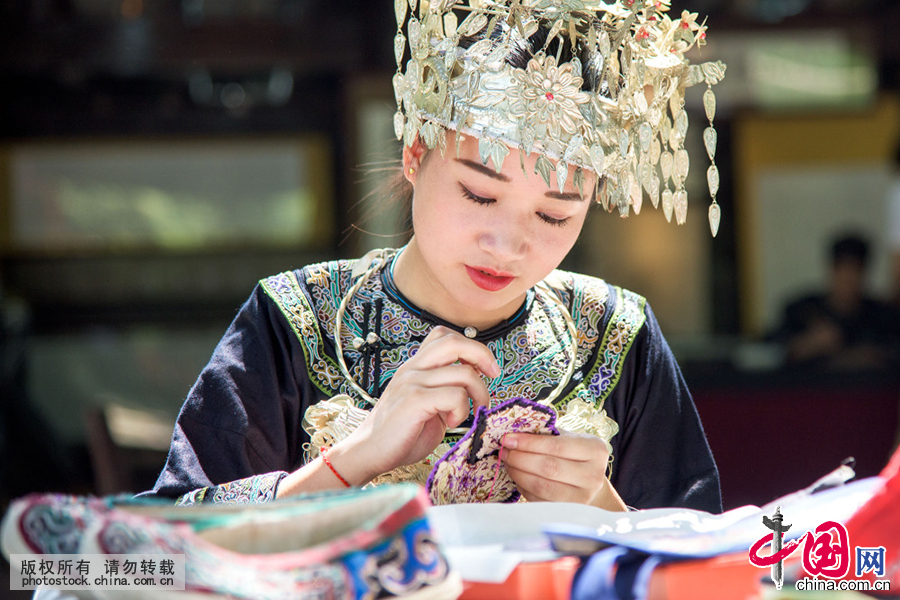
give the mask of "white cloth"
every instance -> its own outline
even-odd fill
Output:
[[[32,600],[77,600],[77,596],[73,595],[70,593],[52,589],[40,589],[35,591]]]

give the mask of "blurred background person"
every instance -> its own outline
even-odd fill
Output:
[[[782,322],[774,337],[785,344],[788,364],[805,365],[835,369],[863,369],[884,368],[897,362],[900,337],[900,317],[894,307],[868,295],[866,291],[866,280],[870,245],[863,237],[853,234],[839,236],[831,245],[829,280],[825,290],[791,301],[785,308]]]

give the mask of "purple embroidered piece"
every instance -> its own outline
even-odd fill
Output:
[[[520,494],[515,484],[501,464],[498,470],[499,456],[503,436],[508,433],[540,433],[552,435],[560,435],[555,425],[557,415],[553,408],[526,399],[516,398],[504,402],[489,410],[480,407],[476,413],[472,428],[443,456],[436,462],[426,482],[426,487],[433,505],[460,503],[493,502],[515,502],[519,500]]]

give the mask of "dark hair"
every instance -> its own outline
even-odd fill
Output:
[[[841,261],[849,259],[857,261],[860,265],[864,266],[867,262],[869,250],[869,245],[864,237],[854,234],[847,234],[838,238],[833,242],[831,252],[832,264],[836,264]]]
[[[547,43],[550,30],[546,22],[540,22],[537,32],[524,39],[516,27],[500,19],[489,34],[486,26],[475,35],[461,38],[458,46],[466,48],[488,37],[492,40],[494,49],[508,39],[511,49],[505,59],[506,64],[518,69],[525,69],[530,59],[542,50],[548,55],[557,56],[559,64],[569,62],[576,56],[568,35],[557,35]],[[606,81],[601,80],[603,72],[603,57],[598,51],[582,46],[577,54],[578,58],[582,65],[582,90],[589,91],[599,90],[602,95],[609,97],[609,87]],[[587,27],[593,24],[584,19],[579,26],[587,31]]]

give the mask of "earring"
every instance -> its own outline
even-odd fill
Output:
[[[413,167],[409,167],[408,171],[409,175],[411,175],[415,174],[415,170]]]

